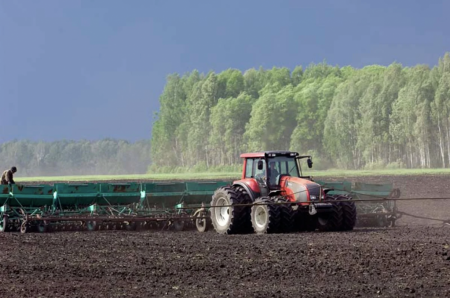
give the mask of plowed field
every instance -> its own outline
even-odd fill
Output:
[[[404,216],[395,228],[357,229],[351,232],[327,233],[307,233],[268,235],[221,236],[212,231],[205,233],[191,231],[179,232],[135,232],[119,231],[36,233],[23,234],[11,233],[0,234],[0,297],[450,297],[450,227],[441,222]],[[394,186],[400,188],[403,197],[449,197],[450,177],[444,176],[376,178],[366,177],[357,179],[368,182],[385,182],[392,178]],[[450,219],[450,201],[410,201],[399,204],[400,211],[427,217]],[[339,179],[355,180],[357,178],[341,177]]]

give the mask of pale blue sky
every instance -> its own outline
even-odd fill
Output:
[[[223,1],[113,0],[93,1],[61,0],[21,1],[0,0],[0,142],[16,139],[41,140],[119,138],[132,141],[150,138],[152,113],[159,108],[158,98],[163,89],[167,75],[174,72],[183,73],[197,69],[203,73],[212,70],[219,72],[229,68],[244,70],[250,68],[284,66],[292,69],[297,65],[307,66],[311,62],[318,63],[324,60],[333,65],[361,67],[368,64],[387,65],[395,61],[407,66],[422,64],[434,65],[450,48],[449,18],[450,1],[439,0],[427,1],[377,1],[349,0],[287,1],[235,0]]]

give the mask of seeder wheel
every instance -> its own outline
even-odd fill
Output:
[[[143,230],[145,223],[146,222],[137,221],[139,222],[135,222],[135,229],[136,231],[140,231]]]
[[[195,220],[196,227],[199,232],[205,232],[209,230],[210,224],[210,219],[206,218],[197,218]],[[199,216],[197,217],[206,217],[206,214],[199,214]]]
[[[8,215],[4,214],[2,220],[0,222],[0,232],[6,232],[8,227]]]
[[[173,222],[173,226],[176,231],[183,231],[185,227],[185,224],[183,220],[176,220]]]
[[[45,221],[38,221],[37,228],[37,229],[40,233],[44,233],[47,232],[48,226],[47,222]]]
[[[131,231],[137,230],[136,229],[136,222],[127,222],[129,223],[125,225],[126,230]]]
[[[97,222],[95,221],[86,221],[86,227],[88,231],[93,231],[97,230]]]
[[[27,221],[23,221],[20,228],[20,232],[23,234],[25,234],[27,231],[28,225]]]

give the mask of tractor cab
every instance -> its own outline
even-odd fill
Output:
[[[302,175],[301,167],[298,162],[299,159],[307,158],[308,166],[310,169],[312,166],[311,156],[300,156],[297,152],[283,151],[269,151],[263,152],[242,154],[241,157],[245,158],[244,165],[244,170],[242,179],[246,180],[250,179],[254,179],[258,184],[261,196],[267,196],[273,193],[277,193],[281,190],[280,182],[282,176],[289,176],[301,178],[308,178],[303,176]]]

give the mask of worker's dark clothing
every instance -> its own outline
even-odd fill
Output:
[[[15,184],[14,180],[13,179],[13,174],[12,170],[5,170],[2,175],[1,178],[1,184],[4,185],[11,184]]]
[[[270,185],[273,186],[276,184],[276,179],[279,174],[279,172],[275,169],[271,170],[270,167],[268,170],[270,182]]]

